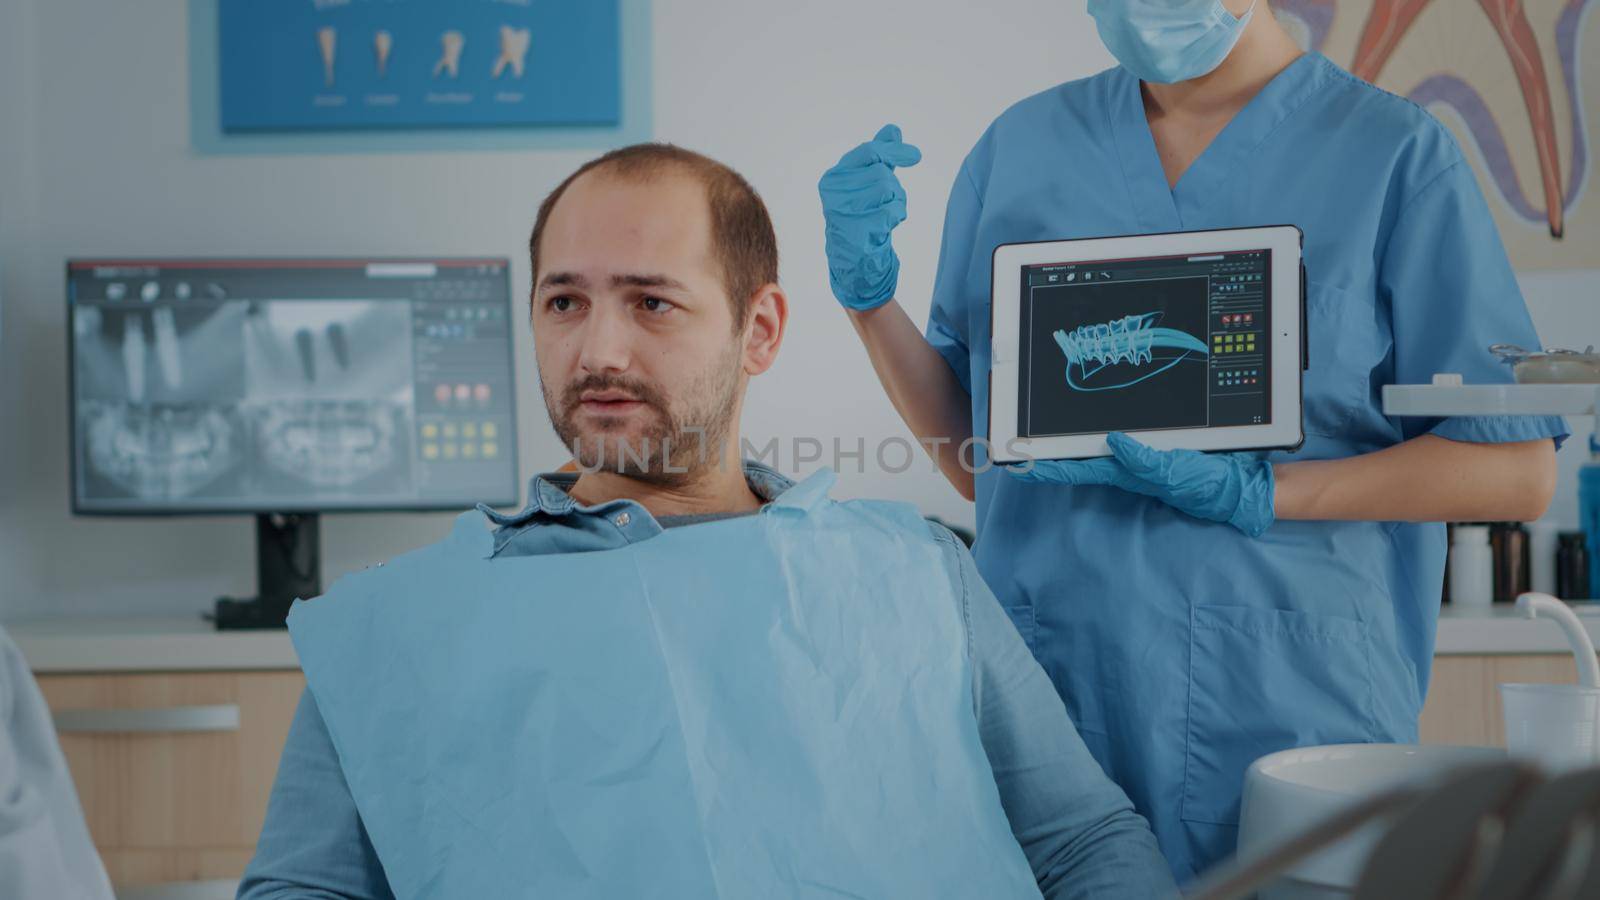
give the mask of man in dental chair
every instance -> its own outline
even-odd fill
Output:
[[[543,201],[533,231],[531,317],[542,389],[552,423],[581,469],[537,478],[521,513],[468,512],[444,541],[342,580],[323,597],[297,604],[288,623],[308,681],[282,760],[259,847],[239,891],[240,898],[663,898],[852,897],[870,898],[1155,897],[1176,893],[1149,828],[1087,752],[1050,683],[954,536],[900,504],[830,499],[831,471],[794,483],[762,465],[737,463],[746,384],[774,365],[788,319],[771,220],[755,191],[727,166],[669,145],[637,145],[589,162]]]

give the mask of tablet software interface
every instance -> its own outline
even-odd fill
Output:
[[[1025,266],[1022,271],[1018,423],[1018,436],[1039,437],[1120,431],[1259,425],[1270,423],[1270,251],[1265,249],[1214,254]]]

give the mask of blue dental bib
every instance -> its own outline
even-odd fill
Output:
[[[962,602],[934,539],[915,510],[904,505],[828,499],[829,471],[791,489],[754,516],[681,527],[617,550],[492,559],[493,541],[476,512],[463,515],[447,540],[339,581],[325,597],[297,604],[289,619],[294,643],[364,823],[396,897],[481,898],[1038,898],[1033,876],[1006,820],[977,731]]]

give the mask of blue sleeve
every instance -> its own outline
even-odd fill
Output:
[[[309,690],[303,693],[285,746],[256,853],[241,882],[237,896],[241,900],[394,900],[388,882],[362,823],[345,779],[327,727]]]
[[[1460,159],[1411,196],[1398,213],[1379,265],[1379,294],[1387,303],[1392,317],[1395,383],[1427,384],[1436,373],[1459,373],[1467,384],[1511,383],[1512,372],[1487,352],[1491,344],[1508,343],[1534,349],[1541,346],[1491,214],[1469,165]],[[1405,439],[1429,433],[1457,441],[1492,443],[1554,438],[1558,446],[1569,431],[1561,417],[1486,416],[1438,418],[1405,417],[1399,420]]]
[[[965,599],[973,668],[973,699],[980,735],[1010,826],[1030,865],[1045,900],[1177,897],[1177,889],[1146,820],[1136,813],[1126,794],[1106,776],[1079,736],[1057,692],[982,579],[968,551],[946,531],[941,535],[951,576],[960,586]]]
[[[966,391],[971,394],[971,364],[969,348],[969,312],[973,303],[987,300],[987,292],[978,297],[971,296],[970,262],[981,210],[981,198],[967,167],[964,163],[958,173],[947,204],[941,247],[926,335],[929,342],[945,359]]]

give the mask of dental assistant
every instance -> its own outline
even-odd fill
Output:
[[[893,171],[921,159],[893,125],[845,155],[820,181],[832,289],[849,314],[894,405],[962,495],[977,501],[977,565],[1056,686],[1090,751],[1148,819],[1181,882],[1235,849],[1243,772],[1253,759],[1284,748],[1342,742],[1414,741],[1429,677],[1445,555],[1443,521],[1535,519],[1555,489],[1555,445],[1567,432],[1560,418],[1386,418],[1378,403],[1382,384],[1427,382],[1435,372],[1461,373],[1470,384],[1510,380],[1485,350],[1490,343],[1539,344],[1494,224],[1469,167],[1448,131],[1418,106],[1358,80],[1319,54],[1302,52],[1262,0],[1090,0],[1088,8],[1119,67],[1021,100],[993,122],[964,161],[950,195],[930,319],[923,333],[895,300],[898,265],[889,233],[906,216],[906,194]],[[990,355],[990,255],[1001,243],[1287,224],[1304,230],[1311,363],[1303,381],[1305,444],[1299,451],[1250,454],[1161,453],[1114,435],[1112,457],[1086,462],[1038,462],[1027,475],[990,467],[980,444],[968,460],[956,448],[987,429]]]

